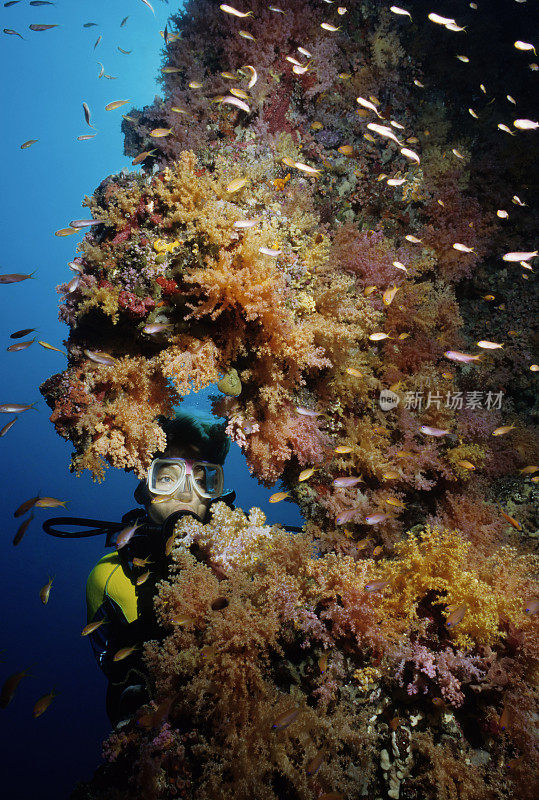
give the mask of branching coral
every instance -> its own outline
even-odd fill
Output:
[[[140,711],[127,736],[112,736],[105,752],[119,769],[131,760],[132,786],[159,798],[175,784],[174,758],[182,767],[182,778],[199,797],[310,797],[309,792],[337,788],[357,797],[357,776],[351,765],[360,763],[366,786],[373,783],[380,744],[388,730],[387,724],[366,725],[373,709],[365,702],[385,684],[396,699],[401,685],[417,703],[445,702],[462,714],[470,692],[492,692],[492,686],[502,686],[509,704],[508,686],[517,686],[533,647],[515,661],[506,655],[514,644],[509,636],[499,658],[492,647],[463,652],[457,644],[490,641],[495,649],[500,644],[499,625],[485,612],[471,613],[461,636],[448,635],[436,609],[451,584],[470,603],[488,601],[487,588],[495,598],[489,606],[523,624],[528,638],[531,630],[519,606],[503,600],[511,592],[529,591],[529,563],[506,549],[498,558],[504,577],[492,577],[492,560],[458,576],[467,548],[457,534],[430,528],[398,547],[395,560],[358,560],[334,553],[319,554],[316,528],[293,536],[279,526],[266,526],[263,511],[253,507],[248,514],[217,502],[207,525],[190,516],[177,522],[169,576],[159,584],[155,607],[164,638],[145,645],[145,661],[154,689],[155,700]],[[309,765],[319,756],[321,770],[309,779]],[[490,710],[476,711],[487,726]],[[416,763],[413,773],[418,781],[423,769]],[[522,744],[515,715],[515,741]],[[146,772],[149,758],[154,767]]]

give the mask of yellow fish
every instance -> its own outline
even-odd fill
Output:
[[[60,349],[46,342],[42,341],[38,341],[38,345],[39,344],[46,349],[47,349],[61,353],[66,356],[66,353]]]
[[[499,505],[499,509],[501,514],[506,521],[510,523],[512,527],[519,531],[523,530],[522,529],[522,525],[515,519],[502,510],[504,509],[502,509]]]
[[[399,290],[399,287],[394,286],[391,288],[389,288],[384,291],[382,299],[383,299],[383,303],[387,306],[389,306],[393,300],[396,294]]]
[[[49,577],[48,583],[43,586],[40,591],[39,594],[41,601],[45,606],[48,602],[51,588],[54,578],[54,576],[51,578]]]
[[[301,471],[299,475],[298,480],[300,482],[307,480],[316,472],[315,468],[308,468],[306,469]]]
[[[131,655],[138,647],[138,645],[132,645],[134,646],[124,647],[117,651],[113,657],[113,661],[119,661],[124,659]]]
[[[131,165],[136,165],[140,163],[145,160],[145,159],[151,155],[156,152],[155,149],[149,151],[145,151],[141,153],[137,156],[135,158],[131,163],[133,164]]]
[[[393,506],[404,509],[406,508],[405,504],[403,503],[399,500],[395,498],[386,498],[386,503]]]
[[[242,99],[246,100],[250,99],[250,97],[247,92],[244,91],[244,90],[233,87],[231,88],[230,89],[230,93],[235,96]]]
[[[274,503],[280,502],[290,495],[290,493],[288,492],[278,492],[276,493],[275,493],[269,497],[269,502]]]
[[[116,100],[118,101],[113,101],[109,103],[105,106],[105,110],[109,111],[110,110],[114,110],[130,102],[130,100]]]
[[[145,566],[150,563],[152,563],[150,559],[150,556],[149,556],[144,559],[143,559],[136,557],[133,558],[133,562],[134,566],[141,567]]]
[[[85,626],[81,632],[81,636],[86,636],[98,629],[101,625],[106,624],[108,620],[104,618],[97,621],[92,622]]]
[[[498,436],[503,435],[509,432],[513,429],[515,428],[515,424],[508,426],[503,426],[496,429],[492,432],[493,437],[494,436]]]
[[[184,626],[182,625],[192,624],[195,620],[195,618],[189,615],[182,613],[174,614],[170,620],[173,625]]]
[[[453,627],[461,621],[466,613],[467,607],[467,603],[463,603],[454,609],[446,619],[446,627]]]
[[[61,506],[66,507],[68,501],[63,501],[52,497],[48,497],[40,497],[36,502],[34,506],[44,508],[55,508]]]
[[[150,135],[154,138],[162,138],[168,136],[173,132],[172,129],[160,128],[156,128],[151,131],[150,130]]]
[[[245,187],[248,183],[248,178],[237,178],[232,181],[227,185],[226,190],[229,193],[234,193],[240,190]]]
[[[33,717],[36,718],[42,715],[47,709],[50,705],[52,701],[57,695],[54,689],[51,692],[45,695],[38,700],[34,706],[33,711]]]
[[[38,140],[30,139],[20,145],[20,149],[26,149],[32,145],[34,143],[38,142]]]

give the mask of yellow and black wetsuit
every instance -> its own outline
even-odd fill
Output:
[[[107,695],[107,712],[114,725],[131,710],[121,699],[127,687],[139,686],[144,697],[136,702],[137,707],[148,699],[151,691],[142,661],[142,647],[145,641],[156,638],[161,638],[163,634],[156,622],[153,610],[153,599],[156,581],[165,575],[168,566],[160,552],[164,550],[160,529],[149,524],[141,527],[126,547],[104,556],[91,571],[86,584],[87,622],[107,621],[89,635],[94,654],[100,667],[109,680]],[[143,570],[132,565],[134,556],[142,558],[150,557],[155,571],[144,586],[136,586],[136,579]],[[115,662],[114,657],[122,648],[136,648],[127,658]]]
[[[163,639],[166,634],[157,621],[154,608],[155,584],[168,575],[170,557],[165,555],[165,545],[179,517],[190,512],[177,512],[168,519],[162,527],[153,525],[147,516],[136,517],[140,524],[133,536],[124,547],[104,556],[92,570],[87,580],[86,593],[88,623],[106,619],[106,622],[89,635],[97,662],[109,680],[107,695],[107,712],[113,724],[128,715],[131,709],[124,701],[125,692],[136,687],[145,687],[132,702],[137,703],[136,709],[151,696],[152,690],[142,659],[142,647],[145,641]],[[135,646],[135,650],[126,658],[115,662],[114,657],[119,650]],[[216,499],[224,501],[232,508],[235,494],[233,490]],[[134,523],[136,514],[144,514],[138,510],[123,516],[123,522]],[[139,586],[135,581],[149,568],[150,574]],[[147,562],[143,567],[135,566],[133,558]],[[199,558],[195,543],[190,550]],[[207,510],[204,522],[210,517]]]

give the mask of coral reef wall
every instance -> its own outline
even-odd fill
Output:
[[[61,318],[69,325],[68,368],[42,385],[57,431],[74,444],[72,467],[103,479],[107,464],[143,475],[165,437],[157,419],[190,393],[227,379],[237,386],[213,398],[213,408],[245,455],[250,470],[266,487],[278,480],[306,518],[305,530],[297,536],[266,526],[263,513],[216,506],[210,525],[180,522],[169,575],[160,584],[155,608],[166,637],[145,647],[155,700],[131,729],[113,735],[105,748],[110,764],[79,797],[314,798],[503,798],[535,795],[526,768],[536,752],[531,727],[537,671],[536,587],[533,583],[537,441],[531,423],[533,360],[531,258],[501,262],[503,252],[531,251],[532,211],[522,174],[509,134],[497,128],[488,80],[469,97],[441,79],[467,64],[455,44],[431,73],[420,55],[426,39],[463,36],[423,20],[419,23],[374,2],[350,2],[345,8],[315,0],[293,0],[272,7],[254,0],[235,14],[208,0],[194,0],[166,26],[161,98],[124,116],[125,149],[141,171],[110,176],[83,202],[96,220],[72,264],[76,277],[61,286]],[[203,545],[206,562],[193,555],[193,544]],[[522,71],[530,59],[520,52]]]

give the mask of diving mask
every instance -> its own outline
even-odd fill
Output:
[[[148,471],[147,484],[151,494],[184,502],[190,502],[195,494],[200,498],[213,499],[221,496],[223,489],[223,470],[222,465],[198,460],[183,458],[158,458],[153,461]]]

